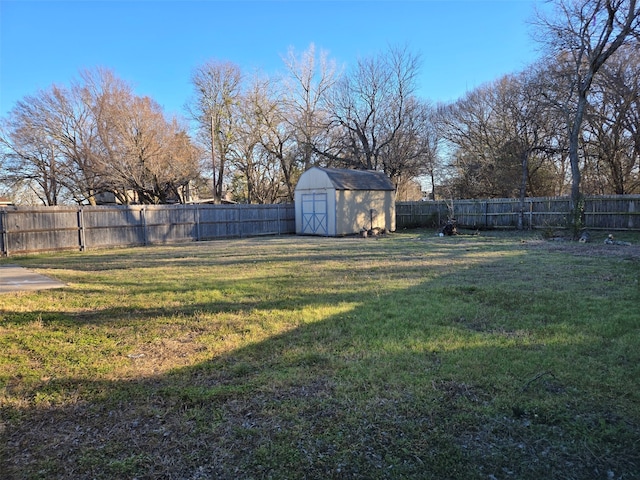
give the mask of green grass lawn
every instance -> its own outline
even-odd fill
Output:
[[[603,245],[604,234],[587,244],[545,241],[535,233],[493,232],[440,238],[433,231],[415,230],[374,238],[273,237],[9,258],[0,261],[25,266],[69,284],[65,289],[0,295],[0,477],[4,479],[226,479],[376,478],[475,479],[640,479],[640,234],[619,235],[635,246]]]

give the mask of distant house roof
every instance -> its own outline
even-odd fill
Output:
[[[335,169],[331,168],[325,168],[315,167],[320,170],[326,173],[326,174],[336,190],[373,190],[392,191],[396,189],[390,179],[383,172],[367,170]]]
[[[9,198],[5,197],[1,197],[0,195],[0,205],[12,205],[12,201]]]

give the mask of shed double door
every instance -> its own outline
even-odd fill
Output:
[[[328,235],[328,202],[326,193],[311,193],[302,195],[302,234],[324,235]]]

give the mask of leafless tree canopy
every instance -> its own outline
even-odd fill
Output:
[[[555,8],[553,16],[539,15],[536,23],[540,28],[539,40],[544,44],[551,59],[559,59],[565,68],[564,76],[566,80],[564,98],[558,97],[567,122],[569,157],[571,167],[572,183],[571,194],[576,227],[579,223],[582,170],[580,164],[580,141],[583,123],[588,103],[588,97],[597,74],[605,64],[625,43],[637,41],[640,30],[640,8],[635,0],[556,0],[551,2]]]
[[[197,163],[198,155],[187,134],[186,129],[175,120],[167,121],[158,105],[148,97],[136,97],[130,87],[108,70],[83,71],[80,79],[67,88],[55,86],[19,101],[3,124],[1,140],[5,165],[4,181],[16,185],[27,185],[44,205],[54,205],[70,200],[79,203],[95,203],[98,195],[108,192],[118,197],[121,202],[163,203],[184,200],[183,188],[198,175]]]
[[[577,227],[582,193],[640,193],[640,104],[639,9],[636,0],[550,0],[550,9],[536,17],[534,35],[544,48],[542,58],[522,71],[510,73],[472,90],[453,103],[435,105],[417,95],[421,57],[404,47],[392,47],[340,68],[327,52],[310,45],[303,53],[290,49],[283,58],[283,74],[271,77],[257,73],[249,74],[230,61],[210,60],[194,68],[191,80],[192,94],[185,106],[190,122],[166,118],[160,106],[151,98],[136,96],[131,86],[106,69],[85,70],[68,86],[54,85],[21,100],[0,124],[0,184],[17,196],[30,191],[42,204],[53,205],[64,202],[92,203],[107,191],[121,202],[163,203],[188,200],[192,194],[219,202],[269,203],[293,201],[295,185],[301,173],[313,165],[384,171],[395,183],[400,200],[421,198],[426,193],[429,198],[472,197],[518,197],[523,205],[527,196],[572,195]]]

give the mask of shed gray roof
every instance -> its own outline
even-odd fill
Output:
[[[383,172],[367,170],[337,169],[331,168],[324,168],[316,167],[325,172],[336,190],[361,190],[392,191],[396,189],[390,179]]]

